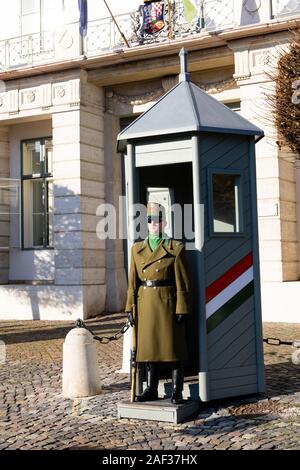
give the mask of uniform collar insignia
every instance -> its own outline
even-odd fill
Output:
[[[143,266],[145,267],[150,264],[162,258],[168,254],[169,254],[169,250],[170,240],[169,240],[167,245],[166,245],[161,242],[155,251],[152,252],[148,244],[148,239],[146,238],[141,244],[139,248],[137,250],[137,254],[139,254],[143,259]]]

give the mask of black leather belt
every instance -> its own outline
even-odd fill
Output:
[[[175,286],[175,284],[174,280],[148,280],[144,281],[141,281],[141,285],[142,285],[146,287],[151,287],[170,286]]]

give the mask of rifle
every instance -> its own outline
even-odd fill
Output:
[[[131,386],[130,401],[133,402],[135,401],[136,391],[136,360],[137,338],[137,324],[136,305],[136,301],[134,297],[134,303],[132,306],[133,325],[132,326],[132,340],[131,361]]]

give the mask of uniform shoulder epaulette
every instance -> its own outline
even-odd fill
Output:
[[[141,240],[134,242],[133,246],[135,247],[139,247],[143,245],[145,242],[145,240]]]
[[[138,252],[144,248],[147,242],[147,240],[141,240],[137,241],[133,244],[132,249],[134,249],[135,252]]]
[[[178,240],[174,239],[172,241],[172,246],[173,250],[178,250],[184,246],[182,242]]]

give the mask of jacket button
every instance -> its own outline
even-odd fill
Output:
[[[161,270],[157,269],[154,271],[158,272]]]
[[[162,260],[158,260],[158,263],[162,262],[160,261]]]

